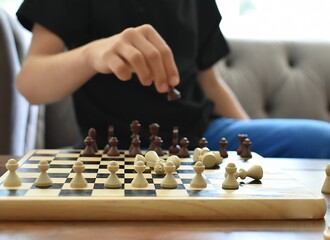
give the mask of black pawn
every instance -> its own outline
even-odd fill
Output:
[[[164,153],[161,147],[163,143],[163,141],[161,137],[156,136],[154,140],[155,148],[154,146],[154,151],[156,152],[158,156],[163,156],[164,154]]]
[[[180,142],[181,147],[177,155],[178,157],[182,158],[186,158],[190,157],[189,150],[188,151],[189,140],[185,137],[181,139]]]
[[[83,156],[94,156],[95,154],[94,148],[93,145],[94,142],[92,138],[93,137],[87,136],[84,141],[85,145],[85,148],[82,153]]]
[[[109,141],[108,145],[110,146],[109,151],[107,153],[108,156],[119,156],[120,154],[117,147],[118,145],[118,139],[116,137],[112,137]]]
[[[226,138],[222,138],[219,142],[219,146],[220,148],[219,152],[221,157],[223,158],[227,158],[228,156],[227,148],[228,140],[227,142]]]
[[[136,137],[132,139],[131,146],[129,150],[129,154],[127,154],[131,157],[135,157],[137,154],[141,154],[141,151],[140,146],[141,142],[139,138],[140,137]]]
[[[110,148],[109,141],[113,136],[114,138],[114,127],[113,125],[109,125],[108,128],[108,142],[106,146],[104,148],[103,153],[107,154]]]
[[[129,148],[129,152],[132,150],[130,149],[134,147],[132,143],[134,139],[134,138],[138,138],[139,140],[139,134],[141,126],[141,125],[138,120],[133,120],[130,125],[131,133],[132,133],[131,136],[131,144]]]
[[[93,147],[95,154],[98,150],[98,149],[96,141],[96,136],[97,134],[95,128],[90,128],[88,132],[88,136],[89,136],[93,139],[93,143],[92,147]]]
[[[174,127],[172,133],[172,144],[169,149],[169,154],[172,155],[177,155],[180,149],[180,146],[178,145],[179,139],[179,131],[178,127]]]
[[[241,154],[243,147],[243,141],[249,136],[246,134],[238,134],[238,136],[240,144],[236,151],[237,151],[237,155],[241,155]]]
[[[208,142],[205,137],[203,137],[199,140],[198,145],[201,149],[202,148],[207,147],[208,143]]]
[[[242,159],[246,159],[245,160],[252,158],[252,156],[251,152],[250,147],[252,143],[249,138],[246,138],[243,142],[241,155],[240,155]]]
[[[175,101],[181,99],[181,93],[175,88],[171,88],[169,92],[168,93],[167,97],[168,101]]]
[[[155,145],[154,141],[157,136],[159,131],[159,126],[160,128],[159,124],[155,123],[151,123],[149,127],[150,135],[149,140],[150,138],[150,144],[148,150],[153,150],[155,149]]]

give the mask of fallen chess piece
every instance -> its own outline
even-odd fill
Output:
[[[215,152],[211,151],[206,147],[202,148],[195,148],[193,154],[193,160],[194,162],[201,161],[207,170],[214,167],[217,166],[222,163],[222,158],[219,152],[217,151]]]
[[[243,169],[240,169],[239,172],[238,172],[234,174],[236,178],[240,177],[243,181],[246,177],[249,177],[255,180],[259,180],[262,179],[263,175],[263,170],[261,166],[259,165],[253,165],[252,167],[247,170]]]
[[[143,161],[146,165],[146,159],[143,155],[139,154],[138,153],[135,157],[134,161],[134,165],[135,165],[137,161]]]
[[[159,158],[158,154],[154,151],[153,150],[151,151],[146,152],[145,156],[145,160],[147,161],[145,161],[147,166],[151,168],[155,168],[154,167],[156,163],[159,159]]]
[[[165,174],[165,161],[158,161],[154,166],[154,171],[157,175],[161,175]]]
[[[241,169],[238,172],[234,173],[234,176],[237,180],[237,178],[241,178],[243,180],[247,177],[249,177],[255,180],[259,180],[262,179],[263,175],[263,170],[261,166],[259,165],[253,165],[253,166],[248,169],[249,170]],[[227,172],[225,172],[225,177],[227,176]]]

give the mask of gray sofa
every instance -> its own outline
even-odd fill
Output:
[[[330,101],[330,42],[277,41],[244,40],[236,39],[228,39],[231,50],[230,55],[216,64],[215,68],[232,89],[248,113],[253,118],[304,118],[330,121],[329,105]],[[15,78],[20,66],[20,61],[24,55],[30,37],[20,34],[22,27],[17,22],[0,9],[0,109],[1,113],[0,122],[0,131],[2,135],[0,143],[0,154],[13,154],[20,155],[32,148],[55,148],[73,145],[80,137],[72,107],[72,102],[70,98],[57,103],[44,106],[31,106],[18,94],[14,86]]]

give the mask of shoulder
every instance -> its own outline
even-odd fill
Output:
[[[89,6],[90,0],[46,0],[25,0],[16,13],[18,19],[25,28],[31,31],[35,23],[38,23],[47,29],[59,36],[66,44],[68,47],[73,41],[77,41],[73,39],[83,38],[84,32],[88,26]]]

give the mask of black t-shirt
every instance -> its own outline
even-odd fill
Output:
[[[111,123],[115,128],[115,134],[119,141],[119,147],[128,149],[131,139],[130,123],[134,120],[138,120],[141,124],[141,130],[140,134],[142,146],[149,146],[149,125],[154,122],[160,125],[159,135],[164,141],[164,147],[170,145],[173,126],[179,126],[180,137],[188,137],[192,146],[196,144],[212,117],[213,104],[206,98],[199,85],[196,78],[197,72],[211,67],[215,62],[228,53],[228,47],[219,28],[221,17],[214,0],[54,0],[25,0],[17,12],[18,19],[27,29],[31,30],[33,23],[37,22],[56,34],[63,40],[68,49],[73,49],[94,40],[110,36],[118,33],[129,27],[134,27],[147,23],[152,25],[160,34],[172,50],[180,75],[180,84],[176,87],[182,93],[182,99],[174,102],[168,102],[165,94],[161,94],[156,91],[154,86],[146,87],[141,85],[134,74],[131,81],[120,81],[112,74],[97,74],[73,94],[77,118],[82,134],[86,136],[89,128],[94,127],[97,131],[97,141],[101,148],[106,144],[108,127]]]

